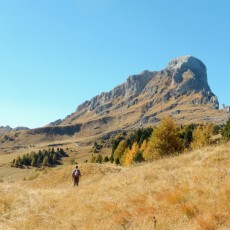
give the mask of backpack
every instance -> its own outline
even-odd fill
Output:
[[[72,177],[74,178],[75,177],[79,177],[80,175],[80,170],[79,169],[75,169],[72,173]]]

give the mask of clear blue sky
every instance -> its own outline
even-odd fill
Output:
[[[75,111],[76,107],[83,102],[102,92],[108,91],[117,85],[124,82],[129,75],[136,74],[147,69],[151,71],[164,69],[171,58],[186,55],[192,55],[203,61],[208,71],[208,82],[213,92],[218,96],[220,104],[230,105],[229,89],[230,83],[229,69],[230,65],[230,0],[193,1],[177,0],[41,0],[0,0],[0,125],[21,126],[27,126],[31,128],[42,126],[57,119],[62,118]]]

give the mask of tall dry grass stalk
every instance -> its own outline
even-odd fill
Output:
[[[5,182],[0,184],[0,229],[103,229],[154,229],[156,223],[156,229],[171,229],[192,230],[198,229],[211,230],[216,229],[225,230],[230,229],[230,145],[229,143],[221,146],[203,148],[187,154],[172,158],[166,158],[152,163],[135,165],[123,168],[109,164],[98,165],[94,164],[84,164],[80,165],[82,176],[79,187],[73,189],[71,179],[72,166],[63,166],[49,170],[45,173],[40,173],[38,177],[31,180],[19,181],[12,183]]]

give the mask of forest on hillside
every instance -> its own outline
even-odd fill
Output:
[[[152,161],[161,158],[161,157],[177,155],[192,150],[206,146],[221,143],[230,139],[230,117],[228,120],[222,127],[212,123],[200,124],[192,124],[181,126],[176,123],[172,117],[165,117],[158,126],[154,127],[142,128],[133,131],[131,134],[124,131],[117,134],[111,141],[111,154],[109,161],[112,163],[123,165],[129,165],[135,163],[146,161]],[[91,159],[91,162],[95,162],[102,163],[97,161]],[[95,160],[97,156],[93,156]]]
[[[54,148],[50,148],[46,150],[40,150],[37,152],[32,151],[31,153],[24,154],[23,156],[19,156],[15,159],[13,161],[11,164],[12,167],[21,168],[22,168],[25,166],[39,167],[43,166],[47,166],[49,167],[61,164],[60,162],[63,156],[64,157],[68,157],[68,155],[62,148],[58,148],[55,150]]]

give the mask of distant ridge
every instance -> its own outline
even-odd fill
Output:
[[[20,127],[12,128],[9,126],[0,126],[0,135],[3,134],[4,134],[11,131],[16,131],[29,130],[29,128],[25,127]]]

